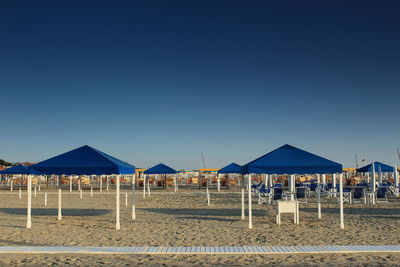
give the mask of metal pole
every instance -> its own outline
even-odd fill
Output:
[[[321,175],[317,174],[317,194],[318,210],[318,219],[321,219],[322,215],[321,214],[321,205],[320,196],[321,192],[320,187],[320,176]]]
[[[120,175],[116,175],[116,230],[120,230]]]
[[[136,176],[135,173],[132,177],[132,220],[135,220],[136,218],[135,206],[136,202],[135,195]]]
[[[61,181],[60,182],[61,176],[58,176],[59,181],[58,198],[58,220],[61,220],[62,218],[62,202]]]
[[[252,219],[252,204],[251,187],[251,174],[248,174],[248,196],[249,200],[248,205],[249,212],[248,210],[249,224],[249,229],[251,229],[253,228]]]
[[[343,204],[343,175],[341,172],[339,175],[340,182],[339,180],[340,186],[340,225],[341,229],[344,229],[344,221]]]
[[[32,185],[32,176],[30,175],[28,175],[28,192],[27,209],[27,223],[26,228],[31,228],[32,226],[31,215],[32,197],[32,191],[31,193]]]

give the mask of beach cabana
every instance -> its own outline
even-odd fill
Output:
[[[135,167],[127,163],[87,145],[81,147],[40,162],[29,167],[40,174],[51,175],[59,175],[59,180],[62,175],[117,175],[116,184],[116,229],[120,228],[119,210],[120,186],[120,175],[135,175]],[[58,201],[58,218],[60,221],[62,217],[61,208],[61,182],[59,182]],[[133,189],[132,191],[134,199],[134,184],[132,181]],[[134,214],[134,201],[133,203],[132,211]]]
[[[333,161],[324,158],[290,145],[286,144],[242,166],[243,173],[248,175],[249,197],[249,228],[252,228],[251,215],[251,174],[265,174],[269,175],[274,174],[285,174],[289,175],[289,187],[291,194],[291,199],[294,200],[295,182],[294,174],[315,174],[320,175],[342,173],[342,165]],[[320,194],[318,189],[318,217],[321,218]],[[340,179],[340,183],[342,184],[342,179]],[[342,199],[342,194],[340,194],[340,195]],[[320,182],[318,178],[318,183]]]
[[[239,164],[233,163],[231,163],[226,166],[218,170],[218,191],[220,191],[220,179],[219,174],[242,174],[243,172],[242,168]],[[242,183],[242,187],[241,191],[242,195],[242,209],[241,218],[244,219],[245,219],[244,202],[244,195],[243,180]]]
[[[365,166],[361,167],[357,169],[357,172],[365,173],[366,172],[371,172],[372,170],[372,164],[374,165],[375,170],[376,170],[380,169],[382,173],[383,172],[393,172],[394,170],[394,168],[393,167],[380,162],[374,161],[376,162],[374,162]]]
[[[0,170],[0,175],[11,175],[10,186],[10,190],[13,191],[13,179],[12,175],[23,175],[34,174],[38,174],[37,172],[32,169],[29,168],[29,166],[19,164],[8,168],[1,171]]]
[[[357,172],[362,173],[370,173],[371,180],[370,183],[370,188],[373,193],[375,193],[376,185],[376,179],[375,174],[377,170],[378,172],[378,180],[379,184],[381,184],[383,179],[382,173],[391,173],[395,172],[393,167],[380,162],[375,161],[367,165],[357,169]],[[373,203],[375,202],[373,199]]]
[[[144,171],[145,176],[144,177],[144,183],[143,181],[144,189],[144,194],[145,192],[145,181],[146,175],[154,174],[155,175],[164,174],[164,175],[168,174],[177,174],[178,172],[174,169],[162,163],[160,163]],[[175,192],[178,190],[177,183],[177,179],[176,175],[174,177],[174,190]]]
[[[231,163],[226,166],[218,170],[217,175],[217,186],[219,193],[220,191],[220,174],[242,174],[242,167],[239,165],[235,163]]]

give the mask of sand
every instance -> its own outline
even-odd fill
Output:
[[[221,195],[212,189],[211,206],[207,206],[205,190],[180,190],[179,194],[175,194],[169,190],[152,191],[152,195],[143,200],[142,191],[137,190],[137,221],[131,221],[131,200],[129,195],[129,206],[125,207],[125,189],[121,189],[121,230],[115,230],[115,196],[111,190],[90,197],[90,192],[86,190],[81,200],[77,191],[70,195],[68,190],[63,191],[63,220],[57,222],[57,196],[55,190],[49,190],[48,206],[44,207],[44,188],[33,198],[32,221],[32,229],[26,229],[26,194],[22,199],[18,199],[18,192],[0,191],[0,227],[1,231],[0,246],[36,245],[101,246],[232,246],[263,245],[267,246],[282,245],[385,245],[400,244],[399,226],[400,212],[398,199],[390,199],[390,203],[380,203],[376,205],[354,204],[345,204],[345,230],[340,230],[338,205],[335,199],[323,199],[321,221],[317,217],[316,203],[300,204],[300,225],[295,225],[291,215],[283,215],[281,227],[275,224],[275,206],[260,206],[253,201],[253,229],[248,229],[248,221],[240,219],[241,198],[238,192],[224,190]],[[224,265],[229,266],[252,265],[291,266],[314,265],[343,266],[377,266],[400,265],[400,254],[352,254],[342,255],[323,255],[232,256],[186,255],[182,256],[94,255],[6,255],[0,257],[0,266],[8,264],[19,266],[65,265],[76,266],[131,266],[139,265],[152,266],[156,265],[173,266],[209,266]]]

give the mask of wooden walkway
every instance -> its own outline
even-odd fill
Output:
[[[155,247],[151,246],[139,247],[92,247],[70,246],[0,246],[0,254],[117,254],[150,255],[202,255],[206,254],[211,255],[265,255],[288,254],[297,254],[338,253],[400,253],[400,245],[386,245],[378,246],[356,245],[354,246],[227,246],[205,247],[195,246],[197,247]]]

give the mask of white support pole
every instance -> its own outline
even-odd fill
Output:
[[[106,176],[106,191],[109,191],[109,176]]]
[[[144,173],[143,178],[143,197],[145,200],[146,190],[146,176]]]
[[[245,218],[245,189],[243,188],[241,189],[242,197],[242,206],[241,215],[241,219],[244,220]]]
[[[40,178],[38,181],[38,191],[41,191]]]
[[[116,175],[116,230],[120,230],[120,175]]]
[[[27,190],[28,192],[27,209],[27,223],[26,228],[31,228],[32,226],[31,215],[32,197],[32,191],[31,193],[32,185],[32,176],[30,175],[28,175],[28,181],[27,186],[28,186]]]
[[[37,194],[36,185],[34,188],[34,195],[36,198]]]
[[[269,183],[269,187],[272,187],[273,185],[273,181],[272,177],[273,179],[272,175],[268,175]]]
[[[340,201],[340,225],[341,229],[344,229],[344,221],[343,204],[343,175],[341,172],[339,175],[340,193],[339,191]]]
[[[248,205],[248,209],[249,225],[249,229],[251,229],[253,228],[252,219],[252,204],[251,187],[251,174],[248,174]]]
[[[148,182],[147,186],[148,192],[148,196],[150,196],[150,179],[148,179],[147,182]]]
[[[23,189],[19,188],[19,199],[23,198],[22,197],[22,190]]]
[[[174,178],[174,192],[178,191],[177,190],[177,176],[175,173]]]
[[[394,168],[394,179],[395,189],[396,195],[398,198],[399,194],[399,175],[398,173],[397,166],[395,163]]]
[[[90,196],[92,197],[93,195],[93,187],[91,186]]]
[[[206,191],[207,193],[206,192],[207,198],[207,205],[210,206],[210,198],[209,189],[207,185]]]
[[[83,191],[84,190],[80,189],[80,199],[84,198],[83,197]]]
[[[332,174],[332,188],[335,193],[336,191],[336,174]]]
[[[81,176],[79,176],[78,181],[78,189],[80,192],[81,188]]]
[[[325,185],[326,183],[326,174],[322,174],[322,184]]]
[[[321,204],[320,197],[321,191],[320,180],[320,176],[321,175],[317,174],[317,197],[318,213],[318,219],[321,219],[322,216],[321,211]]]
[[[136,180],[136,176],[135,173],[132,177],[132,220],[135,220],[136,218],[136,214],[135,207],[136,203],[135,194]]]
[[[99,183],[100,184],[99,187],[100,185],[99,191],[102,192],[102,187],[103,177],[101,174],[99,177],[99,180],[100,178]]]
[[[372,174],[371,175],[371,190],[373,194],[373,196],[372,203],[375,204],[375,200],[376,184],[376,178],[374,162],[372,162],[371,169]]]
[[[11,177],[10,186],[10,191],[13,191],[13,177]]]
[[[219,193],[220,191],[220,174],[217,174],[217,187]]]
[[[45,192],[44,201],[44,206],[47,206],[47,191]]]
[[[378,183],[379,185],[382,184],[383,180],[382,170],[381,169],[381,165],[379,165],[378,168]]]
[[[58,220],[61,220],[62,218],[62,196],[61,181],[59,181],[58,198]],[[61,179],[61,176],[59,176],[59,179]]]
[[[180,173],[176,174],[176,191],[180,190],[179,189],[179,174]]]
[[[70,192],[72,192],[72,176],[69,176],[70,186]]]
[[[125,205],[127,208],[128,204],[128,194],[126,190],[125,195]]]
[[[291,200],[292,202],[295,198],[295,175],[290,175],[290,186]]]

